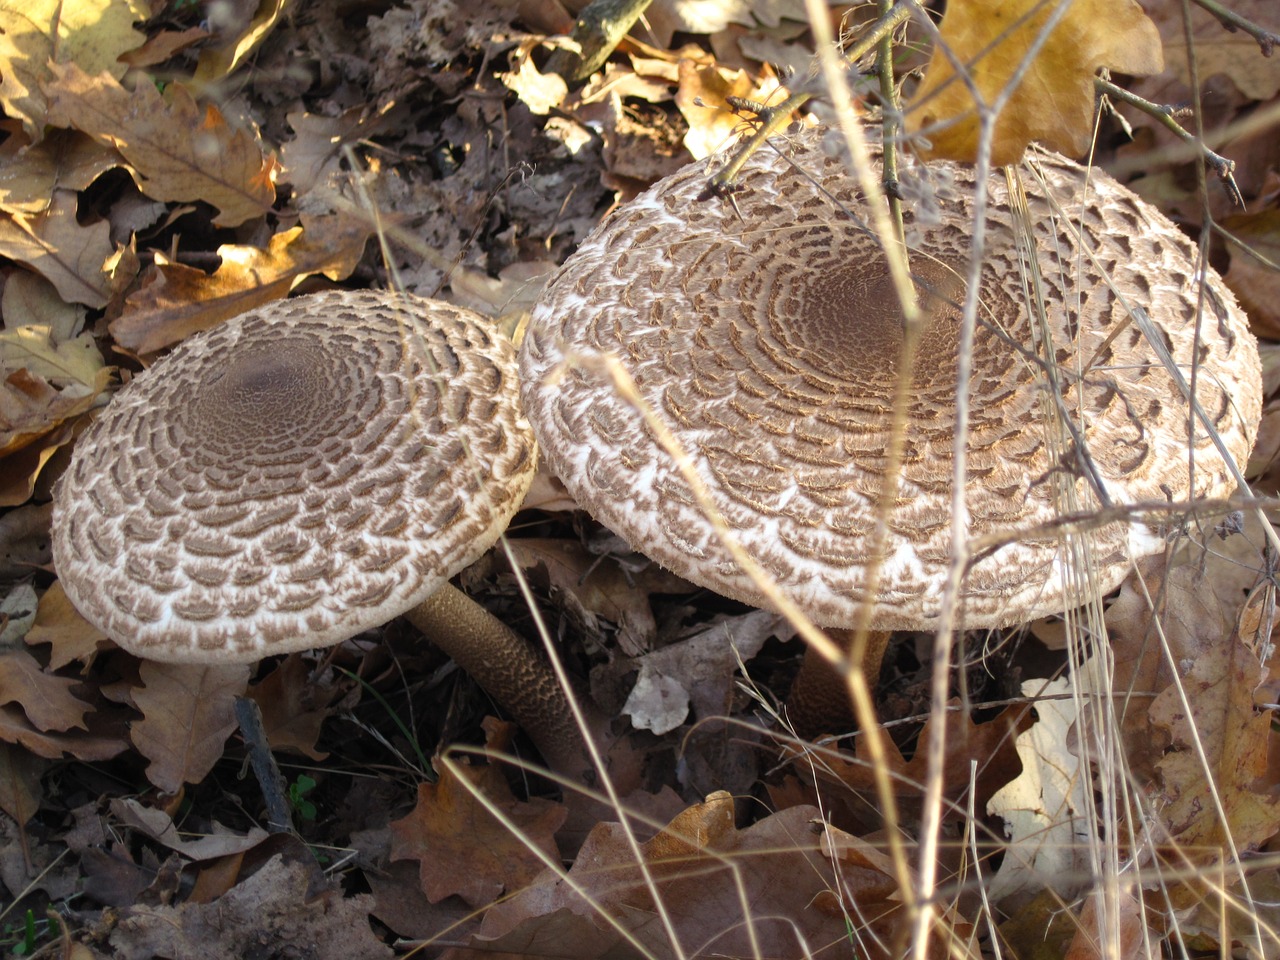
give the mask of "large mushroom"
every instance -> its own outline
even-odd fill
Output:
[[[1056,155],[1036,152],[1027,171],[1030,236],[1019,230],[1006,180],[992,177],[986,209],[975,209],[973,171],[958,164],[906,165],[902,175],[910,268],[925,319],[913,368],[898,370],[905,324],[880,246],[859,217],[864,205],[856,180],[816,132],[803,132],[758,151],[743,169],[734,203],[698,200],[708,169],[696,163],[670,176],[609,217],[553,277],[535,311],[521,353],[522,394],[543,455],[582,506],[637,549],[689,580],[750,604],[770,606],[769,598],[715,531],[674,457],[669,439],[686,453],[728,529],[784,596],[822,626],[851,627],[867,604],[875,629],[931,629],[938,621],[952,556],[952,479],[957,357],[974,218],[985,216],[986,236],[970,390],[966,496],[971,537],[982,548],[963,574],[958,623],[967,629],[1015,624],[1073,605],[1061,483],[1083,507],[1172,504],[1234,493],[1233,474],[1134,316],[1143,310],[1233,459],[1245,461],[1261,414],[1257,346],[1232,295],[1172,223],[1113,179]],[[1127,519],[1119,509],[1069,529],[1091,542],[1094,588],[1108,592],[1126,576],[1132,559],[1163,548],[1158,509]],[[904,449],[896,502],[880,502],[898,376],[910,377]],[[867,587],[878,517],[888,516],[874,595]],[[1071,423],[1075,443],[1055,447],[1049,426],[1059,414]],[[1048,344],[1042,344],[1031,308],[1041,283]],[[618,368],[634,382],[638,398],[619,388]]]
[[[495,543],[519,505],[535,473],[535,444],[517,401],[514,348],[476,313],[407,295],[367,291],[320,294],[271,303],[191,338],[123,388],[77,442],[71,465],[54,490],[53,561],[70,600],[87,619],[126,649],[146,659],[183,662],[248,662],[273,654],[332,645],[405,613],[527,729],[550,765],[576,779],[586,766],[581,741],[555,674],[520,637],[447,582]]]

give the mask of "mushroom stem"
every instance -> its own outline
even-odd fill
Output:
[[[561,683],[551,667],[526,640],[452,584],[448,583],[404,616],[446,653],[513,717],[527,733],[552,771],[577,783],[591,780],[591,766],[585,745],[583,731],[579,729]],[[607,745],[607,720],[583,702],[590,735],[598,744]]]
[[[811,647],[806,649],[802,663],[787,699],[787,717],[797,736],[808,739],[820,734],[850,731],[855,725],[848,687],[844,677]],[[861,666],[870,687],[874,688],[891,633],[883,631],[869,631]],[[824,631],[847,652],[852,649],[856,630],[828,629]]]

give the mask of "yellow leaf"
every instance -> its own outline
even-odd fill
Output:
[[[50,123],[77,128],[101,142],[114,146],[128,162],[139,189],[150,198],[167,202],[207,201],[222,212],[213,220],[217,226],[235,226],[269,211],[274,201],[278,164],[273,156],[266,155],[250,132],[231,128],[215,105],[200,106],[180,83],[169,84],[164,95],[144,81],[131,93],[106,73],[93,76],[72,65],[50,67],[55,79],[45,85]]]
[[[1071,155],[1086,150],[1092,129],[1095,99],[1093,77],[1101,67],[1140,77],[1161,72],[1164,59],[1156,27],[1134,0],[950,0],[941,27],[941,38],[907,114],[907,131],[924,135],[933,146],[922,155],[971,162],[977,158],[979,129],[978,112],[968,86],[959,78],[943,48],[964,65],[985,111],[1007,96],[994,124],[991,161],[995,166],[1016,163],[1032,140]],[[1067,8],[1038,49],[1032,50],[1063,3]],[[1027,68],[1015,85],[1014,75]]]
[[[713,65],[703,66],[692,60],[681,60],[678,67],[678,88],[675,100],[677,106],[688,122],[690,128],[684,139],[685,145],[695,159],[701,159],[732,145],[737,136],[749,130],[749,125],[728,105],[726,97],[732,96],[768,104],[778,104],[790,94],[767,69],[758,82],[744,70],[733,71]]]
[[[16,271],[7,282],[0,300],[0,312],[5,328],[0,334],[0,372],[6,373],[24,368],[58,386],[76,383],[86,386],[93,385],[104,362],[91,334],[81,332],[84,312],[61,300],[51,285],[36,275]]]
[[[0,105],[9,116],[20,117],[31,136],[38,139],[45,124],[46,101],[40,85],[50,77],[49,63],[76,63],[89,73],[107,72],[114,78],[122,77],[127,66],[118,60],[121,54],[140,46],[147,38],[132,25],[150,16],[150,12],[140,0],[0,0]]]

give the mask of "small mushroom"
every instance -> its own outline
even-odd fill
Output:
[[[191,338],[117,393],[101,416],[80,436],[69,468],[54,490],[53,560],[68,596],[84,617],[138,657],[164,661],[237,662],[337,643],[405,613],[526,728],[551,766],[576,776],[584,766],[581,741],[555,676],[524,640],[447,582],[486,551],[508,525],[535,473],[535,443],[517,402],[514,349],[476,313],[411,296],[368,291],[328,293],[271,303]]]
[[[926,319],[913,368],[899,371],[904,322],[879,244],[859,218],[864,206],[856,181],[811,131],[758,150],[743,171],[735,202],[699,202],[707,168],[689,165],[612,214],[553,277],[535,311],[521,351],[522,395],[544,457],[582,506],[638,550],[691,581],[753,605],[769,606],[766,596],[718,538],[649,415],[685,450],[730,531],[786,596],[822,626],[850,627],[868,603],[873,629],[930,629],[938,620],[952,555],[952,481],[957,361],[973,223],[985,214],[986,235],[970,392],[966,495],[972,541],[984,547],[964,572],[958,622],[967,629],[1016,624],[1075,604],[1060,485],[1071,487],[1083,508],[1221,497],[1235,492],[1233,475],[1130,312],[1143,309],[1232,457],[1242,464],[1252,444],[1260,413],[1260,366],[1255,342],[1231,293],[1170,221],[1108,176],[1052,154],[1037,153],[1022,175],[1029,186],[1031,250],[1024,249],[1005,178],[991,177],[985,213],[975,207],[973,170],[954,164],[904,165],[909,263]],[[1132,559],[1164,548],[1158,523],[1111,514],[1071,530],[1092,545],[1094,589],[1108,592],[1126,576]],[[873,596],[867,586],[898,376],[910,376],[904,455]],[[1038,355],[1052,360],[1061,411],[1074,423],[1075,445],[1056,454],[1051,438],[1053,388]],[[1050,346],[1039,352],[1030,301],[1032,258],[1042,285]],[[619,390],[610,362],[633,380],[647,413]]]

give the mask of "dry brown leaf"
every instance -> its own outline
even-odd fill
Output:
[[[262,681],[250,687],[248,694],[259,706],[268,743],[273,751],[297,751],[316,761],[323,761],[329,754],[316,748],[324,721],[334,712],[330,704],[341,691],[334,687],[322,687],[312,679],[310,667],[300,654],[292,654],[279,663]]]
[[[151,762],[146,770],[148,779],[164,793],[174,794],[187,782],[200,782],[222,756],[225,741],[235,728],[234,699],[244,693],[250,674],[250,665],[207,666],[143,661],[140,667],[141,688],[133,690],[133,702],[145,717],[131,726],[131,737],[137,750]]]
[[[950,0],[940,28],[941,36],[907,114],[907,131],[926,137],[932,145],[923,156],[975,162],[980,128],[970,88],[959,79],[944,48],[964,65],[986,108],[1007,89],[1030,56],[1030,64],[998,116],[993,131],[991,162],[996,166],[1017,163],[1032,140],[1067,154],[1079,155],[1089,146],[1096,102],[1092,78],[1101,67],[1140,77],[1163,70],[1159,33],[1135,0],[1062,0],[1069,8],[1033,57],[1030,52],[1060,3],[1037,0],[1005,0],[997,5],[984,0]]]
[[[5,328],[0,333],[0,372],[6,374],[22,368],[60,388],[75,383],[92,390],[105,363],[92,335],[83,331],[84,312],[60,299],[51,284],[36,275],[20,271],[10,276],[0,297],[0,314]]]
[[[251,827],[243,834],[235,832],[213,820],[208,832],[197,836],[182,834],[169,813],[157,808],[147,806],[132,796],[110,800],[110,809],[114,817],[122,823],[189,859],[197,862],[244,853],[266,840],[269,835],[267,831],[257,827]]]
[[[17,703],[33,725],[42,732],[62,732],[74,729],[88,730],[84,717],[93,708],[91,704],[75,696],[71,691],[80,681],[58,676],[44,670],[30,654],[22,650],[7,650],[0,653],[0,704]]]
[[[230,36],[230,40],[204,50],[201,54],[194,77],[195,82],[209,84],[221,79],[237,68],[266,38],[276,25],[288,5],[287,0],[265,0],[265,2],[243,5],[253,15],[243,24],[218,23],[218,33],[223,37]],[[221,12],[224,17],[230,5],[225,5]]]
[[[568,92],[568,87],[563,77],[555,73],[541,73],[532,59],[532,51],[542,46],[542,38],[527,38],[514,50],[509,53],[510,70],[499,75],[501,80],[535,115],[545,116],[562,104]]]
[[[50,644],[49,669],[56,670],[76,660],[88,661],[101,648],[110,643],[107,636],[82,617],[67,598],[60,581],[55,581],[40,599],[35,623],[24,639],[27,645]]]
[[[23,827],[38,812],[43,800],[43,791],[40,779],[48,764],[24,750],[16,749],[5,742],[0,742],[0,810],[9,816],[19,827]]]
[[[0,105],[9,116],[20,117],[33,137],[39,138],[46,123],[46,103],[41,87],[50,75],[50,64],[76,63],[90,73],[104,71],[114,78],[122,77],[127,67],[118,57],[142,44],[146,36],[134,28],[133,23],[147,19],[152,11],[140,0],[3,0],[0,6]]]
[[[456,894],[474,908],[487,906],[504,894],[523,889],[544,867],[535,849],[556,860],[560,856],[553,836],[567,818],[567,807],[537,797],[525,803],[515,800],[499,765],[440,765],[437,784],[419,784],[415,809],[405,818],[392,822],[391,860],[415,859],[420,861],[420,882],[428,900],[434,903]],[[493,817],[478,798],[477,793],[502,812],[517,828],[519,835]]]
[[[94,384],[87,388],[75,384],[59,392],[44,380],[23,369],[8,374],[0,384],[0,457],[10,458],[42,438],[49,437],[50,443],[38,451],[36,462],[22,464],[24,498],[30,494],[38,471],[57,446],[67,441],[70,435],[50,436],[63,422],[90,409],[110,380],[110,369],[102,368]]]
[[[172,263],[157,252],[154,271],[143,280],[143,287],[127,298],[126,312],[110,323],[110,332],[120,345],[138,354],[149,354],[251,309],[284,296],[305,277],[319,272],[336,281],[349,275],[361,257],[372,229],[361,219],[336,215],[302,219],[302,225],[273,235],[266,249],[237,245],[224,245],[217,250],[223,264],[211,275],[184,265]]]
[[[1280,208],[1225,218],[1222,222],[1223,228],[1249,248],[1268,260],[1272,265],[1263,263],[1234,243],[1230,243],[1231,259],[1230,266],[1224,278],[1249,315],[1250,327],[1256,336],[1275,339],[1280,337]]]
[[[30,266],[53,284],[64,301],[100,308],[107,305],[111,292],[108,263],[117,250],[110,240],[110,226],[104,220],[85,227],[77,221],[77,198],[74,192],[57,188],[46,208],[37,214],[11,214],[0,218],[0,254]]]
[[[18,744],[37,756],[49,759],[60,759],[68,755],[87,762],[107,761],[129,748],[124,722],[119,717],[103,717],[99,714],[88,714],[90,732],[69,731],[63,732],[44,732],[36,730],[20,707],[4,704],[0,709],[0,741]]]
[[[1280,831],[1280,792],[1268,776],[1272,721],[1268,712],[1255,710],[1253,693],[1266,674],[1256,655],[1234,636],[1223,638],[1191,662],[1181,681],[1186,701],[1173,685],[1161,692],[1150,708],[1151,723],[1170,745],[1156,765],[1159,779],[1157,811],[1170,840],[1183,849],[1173,860],[1179,865],[1184,857],[1200,865],[1222,861],[1227,830],[1240,852],[1255,850]],[[1215,790],[1228,819],[1222,823],[1212,796]],[[1197,740],[1209,764],[1207,771],[1197,749]],[[1194,893],[1181,904],[1188,907],[1199,895]]]
[[[766,104],[776,104],[790,95],[768,68],[757,81],[744,70],[732,71],[714,65],[702,66],[691,60],[682,60],[679,65],[679,80],[675,103],[689,124],[689,130],[684,139],[685,145],[694,159],[701,159],[731,146],[737,137],[751,129],[749,124],[728,105],[726,97],[735,96]]]
[[[1020,705],[1006,708],[991,720],[976,724],[964,710],[950,710],[945,714],[947,725],[946,750],[942,773],[946,801],[961,803],[961,809],[945,811],[952,816],[963,816],[967,802],[960,801],[970,786],[970,761],[977,763],[975,807],[983,810],[996,791],[1021,774],[1022,766],[1016,747],[1016,737],[1031,726],[1031,710]],[[935,720],[931,717],[923,724],[917,739],[917,748],[909,762],[888,736],[882,737],[886,750],[886,762],[894,789],[904,810],[918,810],[927,777],[927,753],[925,746]],[[857,739],[856,760],[845,760],[836,754],[823,754],[824,764],[818,771],[820,779],[831,779],[865,796],[876,797],[873,764],[865,736]]]
[[[51,129],[40,143],[34,145],[15,121],[0,121],[0,128],[10,135],[0,146],[0,211],[34,215],[46,210],[55,189],[80,190],[87,188],[98,176],[121,163],[121,157],[113,148],[100,144],[81,132]]]
[[[1226,75],[1246,97],[1256,100],[1269,100],[1280,91],[1280,58],[1263,56],[1258,41],[1242,30],[1229,31],[1210,13],[1194,3],[1186,6],[1179,0],[1143,0],[1144,10],[1156,25],[1162,39],[1168,69],[1184,87],[1189,87],[1190,78],[1183,10],[1190,10],[1192,41],[1198,75],[1202,84],[1219,75]],[[1231,0],[1228,10],[1274,31],[1280,24],[1275,0]]]
[[[688,584],[654,564],[647,564],[639,572],[629,572],[610,557],[593,555],[579,542],[561,539],[539,538],[516,538],[508,543],[511,555],[536,585],[550,590],[554,600],[563,606],[588,634],[597,636],[601,633],[600,617],[618,626],[620,644],[628,655],[636,655],[651,649],[657,626],[648,599],[650,593],[689,592]]]
[[[859,903],[860,915],[878,938],[860,936],[859,956],[883,957],[905,922],[891,881],[860,841],[834,830],[824,845],[819,810],[806,806],[792,807],[740,831],[734,825],[734,805],[729,793],[720,793],[678,815],[664,831],[641,847],[655,886],[647,886],[632,856],[631,847],[618,823],[600,823],[593,829],[564,882],[554,872],[544,872],[530,888],[489,910],[471,946],[522,954],[541,954],[541,944],[554,944],[568,956],[632,955],[635,950],[602,915],[629,932],[647,955],[669,956],[673,948],[661,923],[655,922],[655,897],[660,899],[688,956],[807,956],[827,956],[848,948],[850,915],[833,891],[840,890]],[[832,869],[831,852],[840,864],[840,880]]]
[[[107,74],[92,75],[70,64],[51,67],[55,79],[45,85],[51,123],[75,128],[117,149],[129,164],[138,188],[150,198],[167,202],[208,202],[222,211],[213,221],[217,226],[235,226],[269,212],[275,200],[275,182],[279,166],[247,130],[231,128],[220,111],[212,104],[201,107],[182,84],[170,83],[163,95],[144,79],[132,93]]]

